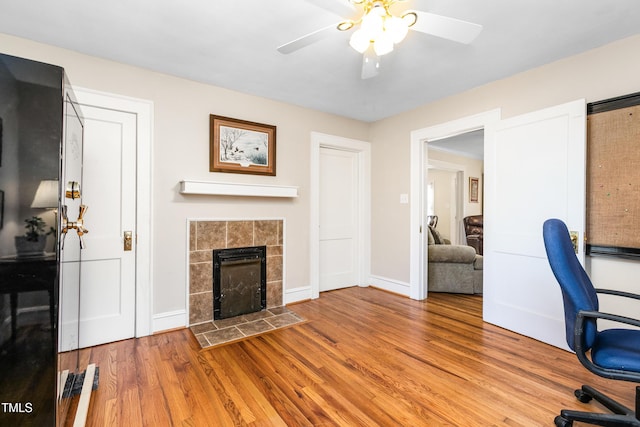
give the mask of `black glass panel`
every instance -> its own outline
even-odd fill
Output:
[[[0,54],[0,426],[52,426],[56,424],[57,383],[59,378],[58,361],[58,312],[59,282],[58,219],[61,143],[65,113],[64,90],[64,71],[60,67]],[[77,361],[72,369],[77,370]]]

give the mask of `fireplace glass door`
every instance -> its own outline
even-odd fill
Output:
[[[213,255],[214,320],[238,316],[266,309],[266,246],[257,247],[238,248],[214,250]]]

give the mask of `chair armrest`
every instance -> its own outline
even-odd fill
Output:
[[[578,312],[577,317],[578,317],[577,322],[581,324],[585,321],[582,319],[586,317],[591,318],[602,319],[630,325],[635,326],[640,328],[640,320],[638,319],[607,313],[595,311],[587,311],[583,310]],[[576,324],[576,329],[578,329],[577,326]]]
[[[634,382],[640,382],[640,373],[630,371],[626,371],[614,369],[603,368],[595,364],[588,358],[586,352],[591,349],[586,347],[583,340],[583,334],[584,324],[586,319],[597,319],[599,318],[630,325],[640,327],[640,320],[623,316],[595,311],[583,311],[578,311],[574,332],[575,352],[580,362],[590,371],[602,377]]]
[[[609,289],[605,289],[597,288],[595,289],[596,293],[612,295],[616,296],[620,296],[628,298],[636,299],[640,300],[640,294],[637,294],[628,292]]]

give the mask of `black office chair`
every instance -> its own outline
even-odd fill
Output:
[[[559,219],[548,219],[543,226],[543,238],[550,266],[562,290],[565,314],[566,337],[569,347],[576,352],[578,359],[589,371],[606,378],[636,382],[640,382],[640,330],[630,329],[607,329],[599,331],[597,327],[597,319],[605,319],[629,325],[640,327],[640,320],[599,312],[598,293],[636,299],[640,300],[640,295],[620,291],[596,289],[576,257],[566,225]],[[586,403],[594,399],[609,409],[614,414],[585,412],[565,409],[555,419],[556,426],[561,427],[573,426],[573,420],[600,426],[640,426],[640,387],[636,387],[635,412],[589,386],[583,385],[581,389],[575,391],[575,395],[581,402]]]

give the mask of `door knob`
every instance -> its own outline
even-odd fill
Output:
[[[570,236],[571,240],[574,250],[575,253],[578,254],[578,247],[579,243],[578,241],[579,235],[578,231],[570,231]]]
[[[61,217],[62,217],[62,228],[61,232],[63,236],[61,244],[61,249],[64,249],[64,245],[67,233],[70,230],[76,230],[79,237],[80,244],[80,248],[84,249],[83,235],[89,232],[84,225],[84,215],[89,207],[85,205],[80,205],[79,210],[79,214],[77,220],[73,222],[68,221],[68,217],[67,213],[68,209],[67,205],[63,205]]]

